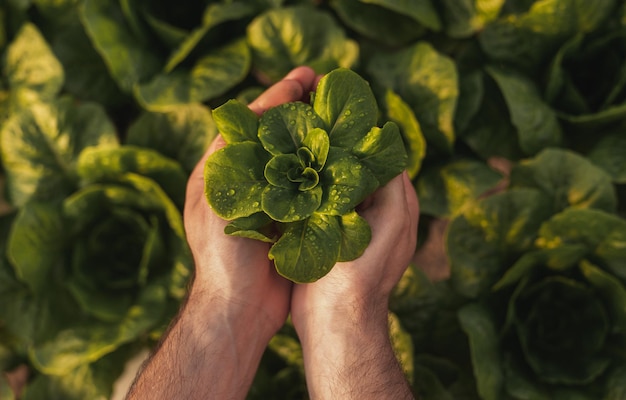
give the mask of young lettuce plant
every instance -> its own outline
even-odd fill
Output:
[[[321,79],[310,103],[290,102],[270,109],[259,118],[245,105],[233,99],[214,110],[214,119],[227,145],[210,156],[205,164],[206,196],[209,204],[218,215],[231,223],[224,229],[227,234],[252,238],[272,243],[269,255],[280,274],[295,282],[312,282],[326,275],[336,262],[352,260],[360,256],[369,243],[371,236],[369,224],[355,212],[355,207],[377,188],[399,174],[406,167],[407,157],[398,126],[391,121],[377,127],[378,106],[368,83],[356,73],[348,69],[340,68],[332,71]]]

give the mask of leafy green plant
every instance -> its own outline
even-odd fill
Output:
[[[360,256],[369,243],[371,234],[366,221],[356,213],[355,208],[368,195],[402,171],[406,164],[406,153],[397,125],[390,121],[381,128],[376,126],[378,110],[375,99],[366,81],[350,70],[337,68],[321,79],[310,105],[301,102],[289,103],[270,109],[259,118],[244,105],[234,100],[213,111],[217,126],[227,143],[225,147],[209,157],[205,167],[206,191],[207,200],[217,214],[232,222],[226,228],[226,233],[273,242],[269,254],[280,274],[296,282],[311,282],[324,276],[337,261],[348,261]],[[274,221],[279,225],[267,226]],[[275,239],[275,229],[280,235]]]

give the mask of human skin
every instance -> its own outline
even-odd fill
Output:
[[[204,164],[208,156],[226,144],[219,135],[189,177],[184,213],[185,229],[196,267],[195,275],[186,302],[160,344],[139,373],[126,399],[244,399],[252,383],[262,355],[272,337],[285,322],[290,312],[295,326],[302,340],[310,398],[378,398],[410,399],[410,391],[391,347],[387,327],[387,300],[391,290],[404,271],[414,250],[417,219],[417,203],[414,190],[407,190],[408,178],[403,174],[375,193],[362,208],[362,215],[371,223],[372,241],[362,257],[349,263],[339,263],[327,276],[312,284],[296,285],[279,275],[268,257],[269,243],[223,234],[226,222],[213,213],[204,196]],[[321,77],[308,67],[298,67],[248,105],[258,116],[271,107],[293,101],[306,101]],[[357,357],[367,348],[367,358]],[[353,386],[350,397],[343,396]],[[409,234],[394,231],[400,228]]]

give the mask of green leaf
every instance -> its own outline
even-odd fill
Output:
[[[80,400],[86,399],[97,400],[106,400],[111,398],[114,386],[121,373],[130,354],[127,349],[121,349],[91,364],[86,364],[78,366],[70,372],[61,376],[38,374],[33,379],[25,388],[22,399],[27,400],[35,400],[44,398],[51,399]]]
[[[181,68],[175,70],[168,74],[158,74],[148,82],[144,83],[140,82],[134,86],[134,93],[137,100],[144,108],[153,111],[163,111],[178,105],[205,101],[213,99],[223,94],[245,78],[249,71],[251,59],[250,51],[244,39],[237,39],[218,48],[204,55],[195,61],[189,70]]]
[[[276,233],[271,225],[272,219],[265,213],[260,212],[250,215],[252,216],[238,218],[232,221],[225,227],[224,232],[229,235],[234,236],[245,237],[258,240],[269,243],[272,243],[276,241]]]
[[[177,47],[172,53],[165,64],[164,73],[171,73],[180,63],[184,61],[210,30],[221,24],[232,21],[236,21],[249,16],[254,13],[254,9],[251,5],[240,2],[234,3],[226,3],[208,4],[203,16],[203,21],[201,26],[193,30]]]
[[[207,160],[204,171],[205,181],[205,191],[208,202],[216,213],[223,218],[229,220],[250,215],[262,211],[261,202],[261,194],[267,183],[263,174],[263,169],[270,157],[259,144],[251,142],[243,142],[228,146],[212,154]],[[232,160],[240,161],[235,164]]]
[[[453,121],[458,95],[458,81],[456,68],[454,62],[449,58],[439,53],[428,42],[420,42],[390,54],[380,52],[375,54],[367,66],[367,70],[373,77],[377,85],[393,90],[413,109],[428,143],[438,150],[449,153],[455,140]]]
[[[350,261],[360,257],[368,245],[371,239],[371,230],[369,225],[365,219],[359,216],[359,214],[355,211],[337,217],[341,234],[341,240],[340,251],[338,261]]]
[[[270,10],[256,17],[247,27],[247,37],[252,49],[255,68],[272,82],[278,81],[292,69],[301,65],[307,65],[313,67],[317,73],[326,73],[338,67],[350,68],[354,65],[358,57],[358,45],[352,40],[346,38],[346,34],[329,13],[307,5],[298,5]]]
[[[296,188],[285,188],[269,185],[262,192],[261,204],[263,211],[273,219],[280,222],[290,222],[299,221],[308,218],[319,207],[322,196],[322,188],[318,186],[310,190],[305,191],[301,191]]]
[[[364,3],[376,4],[382,7],[387,8],[403,15],[409,16],[431,30],[438,31],[441,29],[441,22],[435,6],[431,0],[420,0],[416,1],[398,0],[363,0]]]
[[[315,128],[308,131],[302,143],[305,147],[311,151],[312,159],[309,165],[317,171],[321,171],[324,166],[325,166],[330,148],[330,140],[326,131],[320,128]]]
[[[233,99],[214,109],[212,115],[219,132],[227,143],[234,143],[246,141],[259,142],[257,134],[259,121],[258,116],[245,105],[238,101]]]
[[[468,0],[456,1],[444,0],[441,5],[442,15],[446,33],[453,38],[465,38],[471,36],[480,31],[490,22],[496,18],[505,2],[504,0]]]
[[[547,149],[540,152],[535,158],[523,161],[516,165],[511,172],[511,187],[526,187],[539,189],[551,199],[551,205],[555,213],[568,207],[583,208],[594,208],[610,212],[615,211],[617,204],[617,197],[610,177],[601,169],[597,167],[583,157],[569,150],[553,149]]]
[[[579,32],[589,32],[599,27],[613,11],[616,3],[614,0],[604,0],[592,2],[582,2],[575,0],[543,0],[533,2],[532,6],[527,12],[517,15],[504,16],[486,26],[479,36],[481,46],[491,59],[527,70],[536,68],[546,61],[566,39]]]
[[[477,383],[478,392],[483,400],[501,400],[504,386],[504,378],[501,363],[498,334],[493,318],[487,310],[483,306],[473,303],[460,308],[458,316],[461,327],[468,336],[474,373]]]
[[[319,214],[342,215],[353,210],[353,209],[379,186],[376,177],[366,168],[362,166],[357,158],[341,148],[331,147],[325,167],[320,177],[324,189],[322,202],[318,210]]]
[[[51,313],[61,320],[40,324],[38,337],[29,352],[29,357],[36,368],[43,373],[53,375],[66,375],[80,365],[93,362],[112,352],[124,344],[137,339],[139,335],[144,334],[156,324],[163,316],[164,306],[167,299],[167,292],[162,284],[156,282],[143,288],[138,295],[136,302],[128,311],[124,319],[116,324],[108,323],[77,315],[75,310],[67,310],[65,314],[57,312]],[[54,294],[49,292],[46,304],[51,308],[47,312],[53,309],[54,305],[63,306],[50,298]],[[67,314],[73,312],[72,316]]]
[[[187,175],[178,162],[167,158],[155,151],[149,149],[130,146],[122,146],[117,148],[93,148],[82,152],[78,160],[77,171],[84,182],[90,183],[114,180],[119,176],[129,173],[135,173],[154,180],[164,190],[180,209],[183,207]]]
[[[494,157],[502,157],[509,160],[517,160],[523,156],[517,128],[512,124],[509,111],[501,90],[493,79],[486,78],[487,74],[480,70],[461,80],[461,95],[455,121],[458,126],[459,138],[473,150],[480,158],[487,159]]]
[[[362,164],[372,172],[381,186],[384,185],[404,170],[407,163],[407,154],[399,132],[398,126],[393,122],[387,122],[382,128],[374,127],[353,147],[353,152]]]
[[[602,137],[598,143],[592,148],[587,157],[591,162],[603,169],[611,176],[614,182],[623,184],[626,183],[626,162],[623,156],[626,151],[626,136],[620,133],[609,134]]]
[[[388,46],[397,46],[412,42],[424,34],[426,29],[411,16],[403,14],[403,11],[411,12],[413,8],[401,4],[397,1],[382,1],[336,0],[329,2],[344,24],[366,38]],[[435,13],[436,21],[426,16],[422,19],[432,24],[440,21]],[[423,5],[432,7],[430,0],[417,3]],[[399,10],[393,10],[396,5]],[[371,29],[374,24],[377,29]]]
[[[368,82],[352,71],[347,69],[336,69],[324,76],[319,82],[313,103],[313,107],[315,111],[328,127],[328,132],[331,146],[351,148],[376,125],[378,109],[377,104]]]
[[[277,271],[283,276],[295,282],[300,283],[312,282],[326,275],[336,263],[338,258],[340,249],[341,234],[336,217],[315,213],[310,218],[287,225],[281,237],[270,249],[269,256],[274,261]]]
[[[534,155],[544,148],[561,145],[563,134],[555,113],[542,99],[533,82],[521,75],[491,66],[488,70],[489,75],[495,80],[502,91],[507,104],[513,125],[517,128],[519,143],[522,150],[528,155]]]
[[[32,102],[52,100],[59,92],[64,82],[64,70],[36,26],[31,23],[26,23],[21,28],[14,39],[6,50],[5,73],[11,91],[11,95],[15,108],[28,107]]]
[[[426,143],[419,123],[411,107],[399,96],[391,90],[388,90],[385,95],[385,106],[388,118],[399,126],[401,134],[405,144],[408,158],[406,168],[411,179],[415,178],[420,170],[426,151]]]
[[[605,300],[604,302],[611,315],[612,325],[613,332],[626,332],[626,288],[624,284],[607,272],[587,261],[583,260],[580,264],[580,270],[589,283],[596,289],[599,296]]]
[[[63,66],[66,78],[63,87],[64,91],[80,99],[97,102],[106,107],[118,108],[130,106],[132,98],[122,91],[109,72],[102,58],[92,44],[77,16],[66,23],[61,23],[62,17],[56,16],[55,20],[58,25],[54,27],[55,32],[53,41],[51,43],[53,51]],[[69,15],[77,14],[75,9]],[[37,1],[39,7],[42,1]]]
[[[547,248],[553,248],[565,244],[578,244],[583,245],[601,259],[607,269],[622,281],[626,283],[626,253],[624,245],[626,241],[626,222],[617,215],[594,209],[581,209],[569,208],[553,217],[542,225],[536,245]]]
[[[190,104],[176,107],[166,112],[143,112],[129,127],[125,140],[125,144],[154,150],[167,157],[178,162],[189,174],[201,158],[211,142],[219,134],[216,126],[217,122],[212,118],[211,111],[205,106],[198,104]]]
[[[126,24],[121,9],[116,3],[105,0],[87,0],[80,5],[80,14],[82,23],[94,46],[101,55],[111,74],[123,91],[130,92],[136,84],[146,81],[159,71],[164,62],[141,37],[137,37],[130,27]]]
[[[454,217],[449,225],[445,238],[451,271],[451,283],[460,294],[470,297],[476,297],[490,289],[508,267],[511,259],[531,248],[542,223],[550,217],[550,211],[546,206],[547,199],[537,190],[527,189],[512,189],[506,192],[491,196],[464,208],[461,213]]]
[[[516,313],[515,326],[525,359],[540,381],[558,385],[579,385],[590,384],[606,370],[610,363],[610,357],[604,351],[608,337],[610,326],[609,318],[602,302],[587,285],[569,278],[555,276],[546,278],[527,287],[516,301]]]
[[[474,200],[496,186],[498,182],[502,179],[501,175],[482,162],[470,159],[459,159],[440,166],[433,166],[423,171],[417,179],[416,188],[420,201],[420,209],[422,213],[441,217],[454,215],[459,212],[466,203]]]
[[[289,189],[294,187],[294,182],[291,177],[291,171],[298,169],[302,169],[299,158],[294,154],[280,154],[271,158],[265,166],[264,175],[268,182],[272,185],[280,188]]]
[[[7,175],[8,195],[14,205],[21,206],[30,199],[47,200],[57,200],[72,192],[78,183],[75,167],[79,154],[87,147],[116,147],[118,143],[114,127],[102,107],[94,103],[74,104],[70,98],[64,98],[53,104],[35,103],[15,115],[3,125],[1,133],[3,160]]]
[[[302,145],[307,133],[316,128],[325,128],[324,122],[315,113],[310,105],[299,102],[292,102],[271,108],[260,117],[259,122],[258,136],[265,149],[273,155],[284,154],[295,154]]]
[[[64,269],[64,253],[67,243],[68,235],[66,223],[59,207],[55,204],[30,202],[22,207],[16,217],[7,242],[7,256],[14,268],[17,278],[28,285],[35,294],[40,293],[46,289],[50,280]]]

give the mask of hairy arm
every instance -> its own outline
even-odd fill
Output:
[[[207,157],[225,144],[219,135],[191,174],[187,187],[184,216],[187,237],[195,262],[195,277],[186,303],[159,346],[139,373],[127,396],[127,400],[194,399],[243,399],[250,388],[262,355],[270,339],[285,322],[290,307],[291,282],[279,276],[268,257],[269,244],[250,239],[224,235],[224,227],[228,223],[215,215],[208,205],[204,195],[204,181],[203,168]],[[282,80],[270,88],[249,105],[254,112],[261,114],[269,108],[287,102],[306,99],[319,78],[311,68],[301,67],[295,69]]]
[[[127,399],[227,399],[244,399],[252,382],[265,347],[276,329],[253,314],[256,310],[250,308],[239,310],[231,305],[224,304],[224,300],[201,293],[192,293],[178,318],[159,347],[142,371],[130,390]]]
[[[312,399],[391,399],[395,400],[412,399],[413,395],[394,353],[388,330],[388,301],[391,291],[405,270],[415,250],[417,229],[418,207],[415,192],[406,174],[402,174],[377,191],[361,214],[369,223],[372,229],[372,240],[362,256],[355,260],[338,264],[324,277],[314,283],[294,286],[291,306],[293,322],[302,343],[308,389]]]

